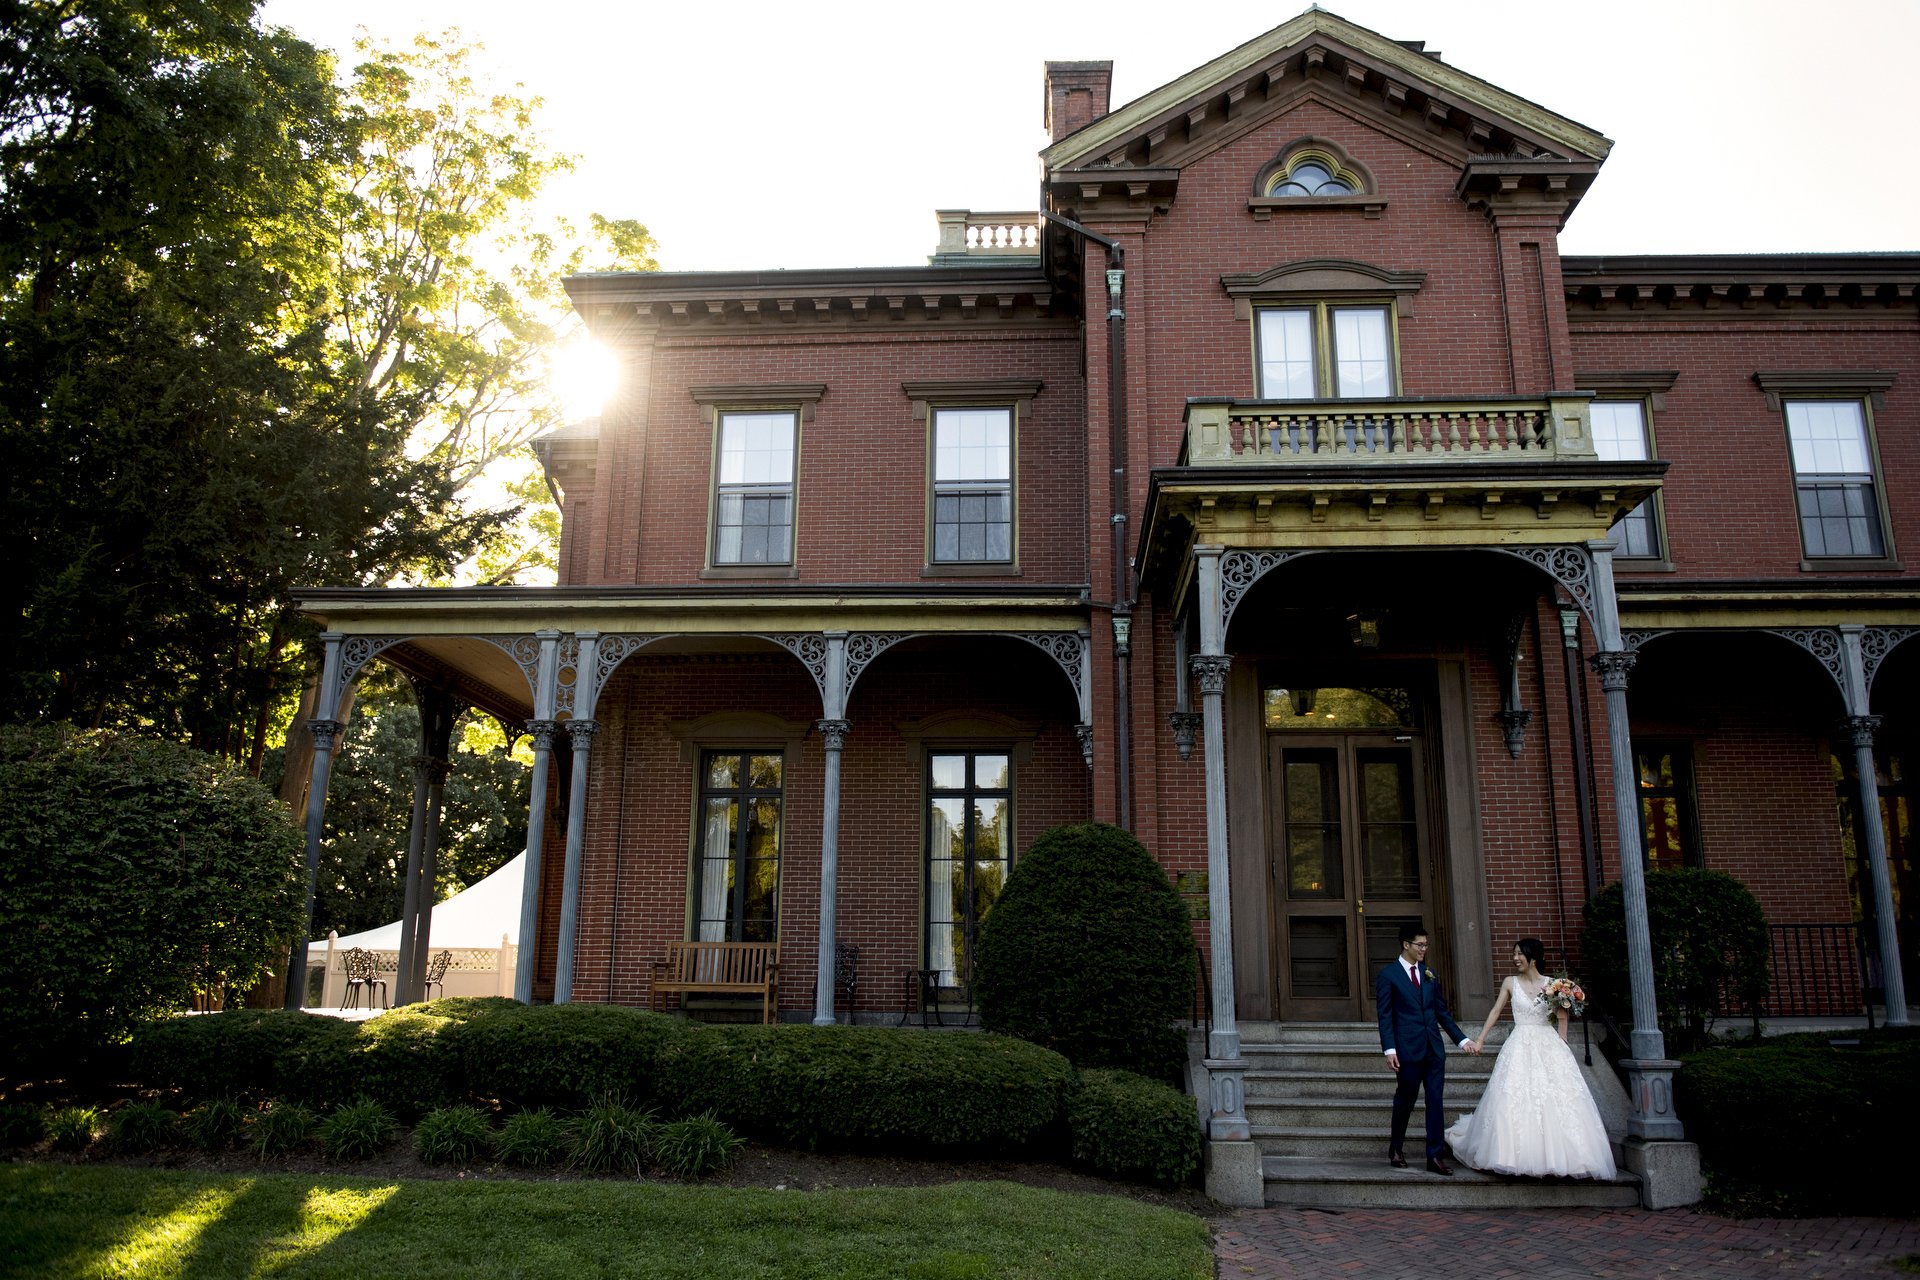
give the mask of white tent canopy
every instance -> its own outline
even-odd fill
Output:
[[[524,850],[483,880],[433,907],[428,939],[430,948],[498,948],[504,934],[509,944],[517,944],[526,857]],[[336,948],[357,947],[372,951],[398,951],[402,922],[396,922],[337,939]],[[312,946],[325,948],[327,939],[316,939]]]

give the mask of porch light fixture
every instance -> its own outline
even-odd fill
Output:
[[[1305,718],[1313,713],[1317,700],[1317,689],[1295,689],[1288,691],[1289,699],[1296,717]]]
[[[1360,612],[1348,616],[1347,620],[1350,639],[1355,648],[1369,652],[1378,649],[1380,640],[1379,630],[1380,620],[1379,615],[1369,612]]]

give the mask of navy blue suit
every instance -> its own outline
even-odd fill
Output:
[[[1382,1051],[1395,1050],[1400,1061],[1393,1107],[1390,1152],[1401,1153],[1414,1099],[1424,1086],[1426,1109],[1426,1149],[1429,1160],[1443,1155],[1445,1149],[1443,1100],[1446,1048],[1466,1038],[1452,1019],[1437,979],[1421,964],[1422,983],[1417,988],[1397,957],[1376,975],[1375,994]],[[1443,1028],[1452,1041],[1441,1038]]]

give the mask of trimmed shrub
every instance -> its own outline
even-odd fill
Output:
[[[8,1103],[0,1106],[0,1148],[8,1148],[30,1146],[40,1141],[46,1134],[46,1117],[41,1108],[26,1103]]]
[[[358,1025],[343,1077],[328,1081],[327,1093],[349,1088],[390,1108],[402,1121],[412,1121],[433,1109],[446,1107],[467,1097],[454,1046],[444,1034],[456,1021],[409,1007],[385,1013]],[[318,1081],[308,1081],[308,1097],[321,1093]]]
[[[52,1111],[47,1117],[46,1126],[54,1151],[81,1152],[91,1145],[101,1128],[102,1114],[98,1108],[81,1106],[69,1106]]]
[[[414,1132],[415,1149],[420,1159],[427,1164],[463,1163],[473,1160],[486,1149],[491,1133],[487,1116],[475,1107],[463,1105],[433,1110],[421,1119]]]
[[[1646,877],[1646,895],[1660,1023],[1675,1048],[1705,1044],[1708,1023],[1722,1012],[1722,990],[1732,989],[1747,1008],[1757,1007],[1768,992],[1771,939],[1764,912],[1745,886],[1725,872],[1696,868],[1650,871]],[[1583,950],[1588,968],[1588,986],[1618,1017],[1630,1008],[1624,903],[1621,884],[1615,881],[1586,906]]]
[[[1068,1101],[1067,1118],[1073,1158],[1098,1172],[1118,1178],[1173,1186],[1187,1183],[1198,1169],[1201,1157],[1201,1138],[1195,1103],[1190,1096],[1157,1081],[1121,1070],[1098,1069],[1083,1072]]]
[[[653,1111],[633,1108],[620,1098],[609,1095],[597,1100],[574,1122],[571,1165],[586,1172],[637,1175],[650,1159],[660,1126]]]
[[[672,1122],[662,1127],[654,1144],[654,1160],[668,1172],[683,1177],[702,1177],[728,1168],[744,1141],[710,1112]]]
[[[284,1096],[324,1107],[335,1092],[352,1090],[351,1069],[360,1027],[340,1019],[297,1011],[240,1009],[190,1017],[171,1017],[143,1024],[132,1035],[128,1058],[132,1078],[157,1088],[177,1088],[192,1097],[258,1099]]]
[[[254,1116],[249,1125],[250,1144],[257,1155],[267,1156],[286,1154],[296,1151],[305,1144],[315,1125],[315,1115],[307,1106],[294,1101],[276,1100]]]
[[[370,1158],[390,1144],[398,1134],[398,1124],[390,1111],[372,1098],[364,1098],[338,1109],[320,1124],[319,1137],[329,1154],[342,1159],[355,1160]]]
[[[8,1011],[8,1034],[0,1040],[0,1075],[71,1071],[73,1062],[121,1040],[139,1020],[188,1005],[196,983],[223,981],[245,987],[264,973],[300,925],[304,906],[302,835],[297,822],[271,792],[233,766],[178,744],[63,726],[0,728],[0,933],[33,960],[0,968],[0,1007]]]
[[[158,1103],[143,1102],[130,1104],[111,1113],[108,1119],[110,1146],[117,1152],[133,1154],[147,1153],[171,1144],[178,1136],[178,1119],[172,1111]]]
[[[223,1151],[236,1143],[244,1131],[247,1123],[247,1113],[240,1103],[232,1099],[224,1098],[209,1101],[189,1112],[185,1119],[185,1128],[189,1141],[202,1151],[211,1152]]]
[[[1903,1179],[1889,1174],[1889,1160],[1920,1143],[1920,1116],[1909,1100],[1914,1080],[1920,1079],[1920,1028],[1847,1033],[1857,1045],[1835,1045],[1833,1034],[1784,1037],[1780,1041],[1744,1042],[1689,1053],[1675,1079],[1675,1106],[1691,1139],[1700,1145],[1711,1204],[1724,1211],[1757,1215],[1907,1214],[1912,1212],[1912,1190]]]
[[[442,1025],[440,1034],[453,1072],[467,1095],[496,1099],[508,1108],[580,1108],[609,1092],[646,1106],[659,1100],[654,1081],[655,1065],[662,1051],[691,1032],[684,1021],[643,1011],[610,1006],[577,1004],[528,1006],[506,1001],[505,1007],[490,1009]]]
[[[519,1168],[544,1168],[556,1163],[566,1154],[569,1144],[568,1127],[546,1107],[513,1114],[505,1120],[495,1139],[495,1156],[502,1164]]]
[[[1040,835],[1020,860],[979,932],[974,991],[984,1027],[1055,1049],[1080,1067],[1118,1066],[1167,1081],[1176,1080],[1186,1061],[1186,1034],[1177,1023],[1190,1012],[1195,988],[1194,942],[1188,910],[1161,866],[1131,834],[1113,826],[1095,823],[1057,827]]]
[[[1058,1054],[1020,1040],[996,1035],[953,1035],[872,1028],[756,1025],[694,1028],[666,1048],[660,1062],[660,1092],[668,1110],[682,1114],[711,1112],[745,1135],[778,1145],[860,1151],[923,1150],[1002,1152],[1055,1146],[1063,1098],[1073,1074],[1071,1065]]]

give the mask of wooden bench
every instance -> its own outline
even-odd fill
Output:
[[[763,1023],[773,1022],[777,1004],[778,943],[685,941],[669,943],[665,960],[654,963],[650,997],[657,1012],[665,1010],[665,998],[669,993],[690,994],[761,994],[763,1006]]]

